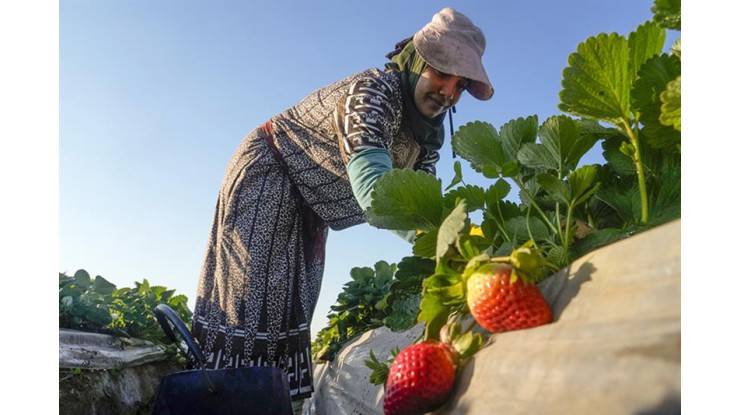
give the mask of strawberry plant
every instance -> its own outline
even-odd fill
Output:
[[[382,326],[386,314],[382,307],[376,307],[384,298],[388,292],[396,268],[395,264],[390,265],[384,261],[378,261],[373,268],[365,267],[355,267],[350,271],[351,281],[344,285],[344,289],[338,296],[336,304],[331,307],[332,313],[328,315],[329,325],[317,333],[316,339],[312,345],[312,351],[316,360],[320,361],[331,360],[343,345],[353,338],[369,330]]]
[[[441,181],[425,173],[396,169],[380,178],[375,185],[372,204],[366,215],[369,223],[379,228],[418,232],[412,248],[413,256],[402,260],[409,265],[422,259],[434,261],[434,273],[422,272],[421,297],[418,321],[425,323],[424,339],[405,350],[437,350],[446,328],[471,314],[478,325],[491,332],[525,329],[549,323],[553,313],[535,283],[593,249],[680,217],[680,39],[668,53],[662,53],[666,28],[680,29],[680,1],[659,0],[654,4],[655,20],[641,25],[626,37],[611,33],[588,38],[570,56],[563,74],[559,108],[567,114],[550,117],[540,124],[536,115],[510,120],[498,130],[489,123],[477,121],[464,126],[452,137],[452,149],[490,182],[486,188],[464,183],[459,161],[455,163],[455,177],[443,191]],[[445,367],[430,367],[427,373],[413,373],[417,382],[408,382],[408,357],[404,351],[382,363],[372,354],[366,365],[373,370],[372,382],[386,381],[385,413],[425,411],[440,404],[422,387],[409,384],[425,383],[439,371],[449,373],[447,362],[454,353],[434,359]],[[605,164],[580,165],[581,158],[600,141]],[[447,382],[437,384],[435,397],[448,395]],[[518,189],[519,203],[507,200],[514,184]],[[481,215],[480,227],[470,221],[471,214]],[[471,335],[471,326],[462,333]]]
[[[175,290],[169,290],[160,286],[151,286],[145,278],[142,283],[136,282],[133,288],[125,287],[119,289],[101,276],[97,276],[93,280],[85,270],[78,270],[72,277],[59,272],[59,327],[131,337],[135,337],[162,343],[169,343],[152,313],[157,304],[167,304],[177,313],[183,321],[189,322],[192,314],[187,305],[187,298],[183,295],[174,295]]]

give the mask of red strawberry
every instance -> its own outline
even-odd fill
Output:
[[[443,343],[435,340],[428,340],[421,343],[414,344],[403,349],[395,358],[389,372],[385,390],[384,407],[384,415],[406,415],[423,414],[433,410],[444,403],[452,390],[455,379],[455,351]]]
[[[509,264],[489,263],[478,268],[469,278],[467,284],[467,303],[471,313],[480,326],[492,332],[498,332],[529,328],[549,323],[552,317],[551,309],[539,290],[536,284],[524,280],[523,276],[520,272],[512,278],[513,269]]]

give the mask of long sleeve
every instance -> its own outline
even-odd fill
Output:
[[[391,158],[388,150],[377,148],[372,148],[363,150],[355,155],[350,161],[347,166],[347,170],[354,195],[364,212],[370,207],[372,200],[372,193],[374,185],[383,174],[392,170]],[[392,230],[390,231],[408,242],[413,242],[415,235],[415,231],[404,231]]]

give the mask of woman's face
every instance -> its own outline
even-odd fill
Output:
[[[462,93],[468,85],[469,81],[464,78],[442,72],[428,65],[426,69],[422,72],[417,82],[414,93],[414,101],[418,110],[427,118],[433,118],[439,115],[454,105],[458,102]]]

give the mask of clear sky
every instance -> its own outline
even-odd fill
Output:
[[[514,118],[538,114],[540,122],[556,113],[561,76],[569,55],[586,38],[605,31],[626,35],[651,17],[652,0],[478,1],[212,1],[62,1],[59,5],[59,272],[73,273],[81,267],[122,287],[147,278],[151,284],[168,286],[187,296],[193,309],[198,278],[220,184],[229,158],[247,132],[319,87],[369,67],[381,67],[394,44],[419,29],[447,4],[469,16],[484,32],[488,42],[483,62],[496,91],[492,100],[483,103],[464,95],[453,118],[455,126],[478,120],[490,122],[497,128]],[[371,266],[380,259],[393,263],[411,254],[410,246],[395,235],[364,225],[329,234],[325,274],[312,328],[313,335],[326,324],[326,316],[354,266]],[[445,145],[437,171],[445,187],[453,177],[451,149]],[[487,183],[464,163],[467,183]],[[584,162],[597,162],[600,152],[597,148]],[[674,30],[667,44],[678,36]]]

